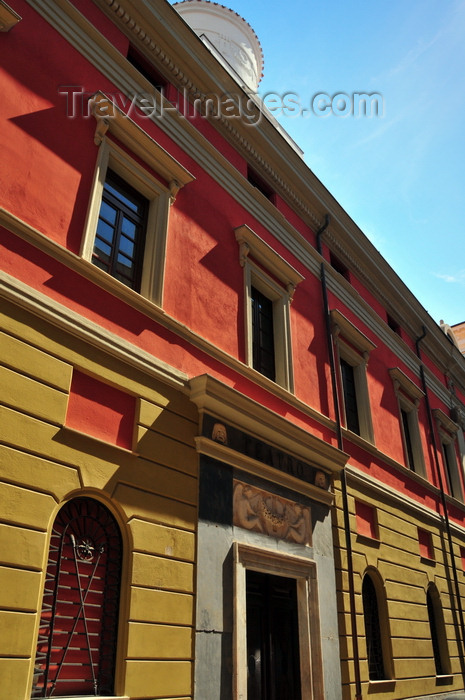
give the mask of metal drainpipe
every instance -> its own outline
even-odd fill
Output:
[[[424,339],[427,333],[426,326],[422,326],[423,334],[415,340],[416,352],[420,362],[420,375],[426,404],[429,428],[434,452],[434,460],[441,498],[441,502],[443,511],[452,569],[453,573],[455,592],[461,629],[462,643],[462,653],[461,658],[463,675],[463,651],[465,640],[465,627],[457,571],[455,560],[451,532],[446,499],[438,456],[438,451],[431,408],[423,363],[419,346],[420,342]],[[454,608],[454,602],[452,598],[451,603]]]
[[[348,501],[346,472],[344,467],[341,472],[341,486],[343,506],[344,526],[348,565],[349,594],[350,606],[350,613],[354,662],[355,688],[355,700],[361,700],[362,694],[356,613],[353,559]],[[337,447],[343,452],[343,441],[340,405],[336,376],[336,364],[331,329],[327,287],[325,265],[322,260],[320,270],[320,274],[322,289],[327,343],[329,356],[333,402],[336,420]],[[330,216],[326,213],[324,222],[316,234],[317,251],[322,257],[321,237],[328,227],[330,222]]]

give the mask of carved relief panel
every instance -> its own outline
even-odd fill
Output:
[[[233,519],[234,525],[294,543],[307,545],[311,545],[311,517],[310,508],[234,479],[233,512]]]

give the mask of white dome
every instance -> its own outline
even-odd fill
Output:
[[[263,55],[259,40],[251,26],[238,14],[222,5],[204,0],[186,0],[172,5],[183,18],[201,38],[203,34],[233,69],[246,86],[256,91],[262,75],[263,67]]]

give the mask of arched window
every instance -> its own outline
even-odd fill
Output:
[[[376,588],[373,580],[370,574],[365,574],[362,586],[362,595],[366,642],[368,660],[369,680],[381,680],[389,678],[387,671],[387,660],[383,649],[386,645],[383,641],[380,622],[380,607]],[[383,625],[384,630],[384,634],[387,634],[387,625]]]
[[[447,641],[442,608],[438,591],[435,585],[431,584],[427,591],[427,607],[431,638],[436,671],[436,675],[446,675],[450,673],[450,660],[447,647]]]
[[[81,695],[112,695],[113,690],[121,569],[121,537],[117,523],[107,508],[97,501],[89,498],[76,498],[61,508],[54,522],[51,538],[37,649],[32,698]]]

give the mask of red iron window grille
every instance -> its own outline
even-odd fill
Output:
[[[108,510],[96,500],[85,498],[78,498],[69,502],[59,511],[52,530],[37,649],[32,698],[81,695],[112,695],[113,689],[121,568],[121,537],[116,521]]]

